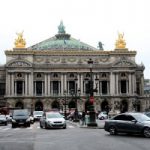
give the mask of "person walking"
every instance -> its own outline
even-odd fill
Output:
[[[82,121],[82,125],[86,125],[85,116],[86,114],[83,110],[82,114],[82,118],[81,116]]]

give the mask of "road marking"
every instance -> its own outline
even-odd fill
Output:
[[[4,128],[3,131],[9,130],[11,128]]]
[[[74,126],[69,125],[66,127],[72,128],[76,128]]]

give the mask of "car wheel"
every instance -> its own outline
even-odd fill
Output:
[[[48,129],[47,123],[45,123],[45,129]]]
[[[111,135],[116,135],[117,133],[116,128],[113,126],[112,125],[109,129],[110,136]]]
[[[40,128],[44,128],[43,127],[41,123],[40,121]]]
[[[148,128],[146,128],[143,130],[143,134],[146,138],[150,138],[150,128],[146,127]]]
[[[66,126],[64,126],[63,129],[66,129]]]

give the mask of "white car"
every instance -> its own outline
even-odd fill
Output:
[[[48,128],[61,128],[66,129],[66,121],[62,115],[60,113],[56,112],[45,112],[41,118],[40,119],[40,127],[43,128],[47,129]]]
[[[98,116],[99,121],[100,120],[103,120],[108,118],[107,112],[103,111],[104,112],[100,112]]]
[[[44,111],[34,111],[33,114],[34,121],[40,120],[41,116],[42,118],[43,112]]]

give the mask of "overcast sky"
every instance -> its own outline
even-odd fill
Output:
[[[87,43],[92,46],[97,47],[99,40],[104,44],[104,50],[114,50],[114,45],[118,35],[116,34],[119,32],[124,32],[124,37],[126,41],[128,50],[137,50],[136,63],[139,64],[143,63],[145,66],[144,77],[150,79],[150,15],[150,0],[0,0],[0,63],[5,65],[6,61],[4,51],[10,49],[14,48],[14,41],[16,37],[16,32],[24,31],[24,37],[27,43],[27,47],[37,43],[55,35],[58,31],[58,25],[62,19],[66,28],[66,32],[70,34],[73,38],[79,39],[83,42]]]

